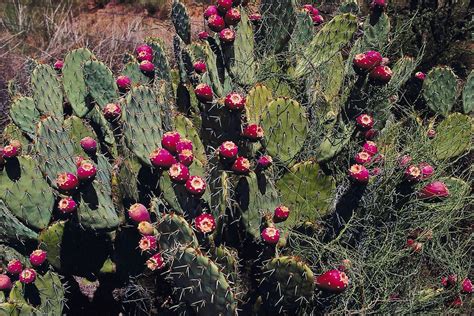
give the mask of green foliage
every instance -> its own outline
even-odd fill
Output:
[[[472,147],[471,142],[473,130],[473,126],[472,119],[468,116],[457,113],[451,114],[438,125],[437,130],[437,134],[435,138],[432,142],[433,152],[434,156],[439,160],[449,159],[458,156]]]
[[[428,73],[423,85],[423,95],[430,109],[439,114],[445,117],[450,113],[457,96],[457,79],[453,71],[447,67],[435,67]]]

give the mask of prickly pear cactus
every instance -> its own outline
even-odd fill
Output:
[[[435,67],[428,73],[423,85],[423,95],[430,109],[437,113],[438,113],[445,117],[450,113],[457,96],[457,78],[453,71],[448,67]]]

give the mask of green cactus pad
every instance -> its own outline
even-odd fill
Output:
[[[314,221],[329,213],[331,201],[335,187],[335,181],[333,177],[324,175],[316,162],[308,161],[294,165],[281,179],[277,181],[276,185],[281,195],[281,199],[283,204],[290,208],[290,217],[285,221],[285,225],[290,227],[297,223],[304,221]]]
[[[295,312],[311,301],[314,289],[314,276],[309,266],[296,257],[284,256],[270,260],[263,269],[263,277],[259,290],[262,296],[263,303],[265,307],[272,311],[283,314]]]
[[[110,69],[106,65],[101,62],[93,60],[91,60],[84,63],[83,66],[84,77],[86,85],[90,94],[100,107],[100,108],[104,108],[106,104],[116,102],[118,99],[118,89],[113,75]]]
[[[467,78],[463,91],[463,110],[465,114],[468,114],[474,110],[474,71],[471,71],[471,72]]]
[[[68,134],[70,139],[74,145],[74,151],[75,155],[79,155],[84,156],[84,152],[81,147],[80,142],[82,138],[86,137],[90,137],[96,140],[100,150],[100,143],[97,138],[97,137],[91,127],[88,126],[86,122],[83,121],[77,117],[71,116],[65,120],[63,125]]]
[[[443,160],[453,158],[460,155],[471,148],[472,144],[472,136],[474,125],[472,120],[469,116],[457,113],[453,113],[441,122],[436,129],[436,136],[432,141],[432,145],[434,156],[439,160]]]
[[[37,133],[36,150],[38,157],[39,166],[42,171],[51,185],[55,186],[55,179],[59,173],[65,172],[76,173],[76,167],[74,159],[75,145],[71,140],[69,135],[66,130],[63,129],[59,120],[53,117],[49,117],[44,119],[39,123]]]
[[[284,98],[278,98],[270,103],[263,114],[260,123],[264,130],[265,136],[265,146],[269,154],[273,157],[278,157],[281,161],[286,162],[291,161],[301,149],[307,136],[308,122],[306,118],[305,110],[301,107],[299,103],[293,100]]]
[[[319,67],[314,76],[315,82],[313,86],[313,95],[316,99],[322,96],[326,102],[331,104],[335,102],[338,97],[340,97],[340,92],[344,79],[344,63],[342,55],[340,53],[336,53],[333,57],[325,63]]]
[[[229,247],[228,247],[222,245],[217,247],[213,250],[212,257],[216,264],[222,267],[222,271],[227,277],[228,282],[233,285],[238,283],[239,273],[238,259],[238,255],[237,251]]]
[[[390,89],[392,89],[395,91],[402,87],[404,83],[405,84],[407,80],[411,78],[413,73],[417,66],[417,63],[414,58],[405,56],[398,60],[395,64],[392,69],[393,73],[392,77],[388,85]]]
[[[48,225],[51,217],[54,201],[53,193],[47,182],[43,178],[41,172],[33,159],[29,157],[19,157],[19,158],[8,162],[3,171],[0,172],[0,197],[5,203],[10,211],[23,223],[38,230],[43,229]]]
[[[310,42],[314,35],[314,28],[312,19],[310,15],[306,12],[299,12],[296,16],[296,22],[290,41],[290,51],[297,52],[302,48],[306,47],[306,44]]]
[[[59,221],[52,224],[40,233],[38,240],[40,241],[40,248],[47,252],[47,260],[53,267],[57,269],[61,269],[61,246],[64,233],[65,225],[66,221]]]
[[[370,19],[367,19],[364,25],[364,35],[362,39],[362,49],[358,52],[364,52],[370,50],[374,50],[382,52],[384,50],[389,38],[390,26],[390,22],[389,18],[387,14],[383,13],[379,18],[376,24],[372,26],[370,23]]]
[[[33,91],[33,99],[38,110],[41,114],[54,116],[61,121],[63,117],[63,92],[55,71],[50,65],[38,65],[33,72],[31,78],[31,83]]]
[[[79,117],[84,117],[89,112],[90,108],[88,97],[88,93],[85,81],[84,80],[83,63],[94,58],[93,54],[86,48],[81,48],[74,50],[67,54],[64,60],[64,65],[62,69],[64,92],[75,114]]]
[[[232,316],[236,314],[237,303],[232,290],[223,273],[219,271],[219,267],[210,259],[202,254],[199,250],[192,248],[180,248],[175,255],[172,263],[171,272],[168,277],[172,282],[175,288],[175,296],[181,300],[198,315],[215,315]]]
[[[124,199],[128,199],[134,201],[139,201],[139,191],[137,178],[140,170],[141,166],[140,162],[136,159],[125,159],[120,167],[119,175],[118,173],[119,182],[118,182],[120,190]]]
[[[350,125],[347,125],[340,121],[339,124],[337,124],[332,128],[323,136],[323,140],[319,145],[316,152],[316,158],[318,162],[326,162],[334,157],[339,154],[350,141],[352,135],[354,131],[354,127]]]
[[[115,157],[117,152],[117,147],[114,135],[114,133],[110,124],[105,118],[102,112],[98,106],[96,106],[87,114],[86,118],[90,120],[91,124],[96,127],[97,133],[100,137],[101,142],[105,144],[109,149],[109,150]]]
[[[195,158],[200,161],[203,165],[207,165],[207,159],[204,146],[201,140],[197,131],[190,120],[183,115],[179,114],[174,117],[174,125],[176,129],[180,134],[184,138],[191,140],[193,144],[193,151]]]
[[[126,106],[122,116],[124,122],[123,127],[123,131],[128,148],[137,156],[144,165],[152,166],[148,157],[152,151],[161,146],[161,139],[163,134],[161,114],[161,104],[158,103],[158,99],[154,92],[148,87],[143,86],[132,89],[126,100]]]
[[[16,140],[20,141],[22,148],[22,154],[29,153],[30,141],[24,136],[22,132],[15,124],[11,123],[7,125],[6,125],[3,131],[2,137],[5,142],[7,142],[11,140]]]
[[[272,100],[272,91],[265,86],[261,84],[257,84],[250,90],[247,96],[246,101],[246,113],[247,119],[249,123],[254,123],[258,124],[260,121],[262,115],[266,110],[269,104]]]
[[[153,62],[155,67],[155,80],[162,80],[171,81],[171,75],[169,63],[164,49],[163,47],[164,45],[160,39],[151,37],[144,40],[153,50],[154,54]]]
[[[37,239],[37,233],[33,231],[16,218],[11,211],[10,211],[2,200],[0,200],[0,242],[7,242],[11,243],[22,242],[29,239]]]
[[[27,134],[31,137],[35,134],[36,128],[36,124],[38,123],[40,115],[39,111],[36,109],[34,99],[27,97],[20,97],[15,100],[11,105],[10,110],[10,116],[12,120],[23,132]]]
[[[203,46],[203,52],[205,56],[205,61],[207,70],[203,77],[203,82],[211,85],[214,93],[220,97],[224,97],[225,95],[224,87],[221,81],[221,76],[222,72],[218,65],[217,57],[212,51],[208,43],[204,43]]]
[[[132,61],[127,63],[122,71],[122,74],[129,77],[131,80],[133,84],[142,85],[142,84],[146,84],[150,82],[150,78],[145,75],[140,69],[140,64],[136,61]]]
[[[284,49],[291,37],[295,25],[296,17],[296,5],[295,0],[284,0],[280,1],[266,0],[262,0],[260,6],[260,12],[264,13],[262,17],[262,29],[264,37],[259,45],[259,48],[264,50],[262,54],[273,52],[278,53]]]
[[[178,0],[173,0],[171,12],[171,18],[175,28],[176,32],[186,44],[191,44],[191,26],[189,16],[185,5]]]
[[[430,109],[439,114],[446,117],[450,112],[456,100],[457,92],[457,78],[453,71],[448,67],[436,67],[429,71],[423,84],[423,95]]]
[[[30,263],[29,260],[16,250],[13,248],[6,245],[0,244],[0,266],[2,269],[2,271],[6,271],[7,266],[9,261],[16,259],[20,260],[23,266],[30,267]]]
[[[299,58],[295,71],[294,76],[298,78],[310,72],[329,60],[348,43],[357,29],[357,17],[349,13],[335,16],[331,21],[324,25],[322,29],[318,32],[306,49],[302,57]]]
[[[157,230],[159,234],[159,245],[161,250],[174,249],[180,246],[185,246],[198,247],[198,242],[194,233],[193,229],[187,221],[181,216],[174,213],[166,214],[159,220],[159,222],[157,225]]]

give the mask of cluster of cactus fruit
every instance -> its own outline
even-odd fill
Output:
[[[53,65],[37,64],[31,75],[32,96],[13,95],[10,110],[11,124],[5,129],[0,161],[0,239],[2,246],[0,284],[0,311],[13,315],[37,313],[60,316],[64,307],[65,286],[58,275],[87,277],[92,281],[102,274],[113,275],[121,282],[135,276],[164,277],[172,290],[165,308],[180,313],[191,311],[200,315],[234,315],[239,310],[257,313],[298,313],[312,308],[317,291],[337,294],[349,287],[350,264],[325,271],[313,271],[304,259],[294,255],[288,241],[292,230],[321,220],[332,213],[338,185],[336,177],[324,169],[324,165],[346,152],[352,139],[365,139],[347,174],[355,186],[365,186],[381,173],[384,157],[375,141],[389,118],[390,103],[366,100],[372,92],[389,99],[411,76],[423,82],[423,94],[430,109],[446,117],[429,135],[435,157],[441,161],[459,156],[470,148],[472,121],[467,115],[450,113],[456,100],[456,78],[449,68],[435,68],[426,75],[415,72],[417,64],[412,58],[403,57],[390,69],[379,51],[388,35],[384,1],[374,1],[372,9],[377,21],[363,24],[364,33],[353,41],[359,26],[349,0],[328,23],[313,5],[296,6],[294,1],[261,0],[261,14],[249,11],[246,1],[219,0],[203,12],[209,30],[198,33],[198,42],[192,42],[190,20],[184,4],[174,0],[171,15],[177,34],[174,38],[176,69],[172,69],[159,39],[149,38],[128,57],[122,73],[116,76],[86,48],[75,49]],[[400,157],[399,167],[409,187],[430,178],[418,192],[419,197],[436,201],[450,196],[449,184],[441,179],[430,181],[438,175],[429,163],[410,164],[411,156]],[[473,75],[464,87],[463,104],[466,114],[472,111]],[[301,155],[316,133],[316,156]],[[40,304],[28,299],[28,286],[40,290]],[[353,50],[344,59],[341,50],[351,44]],[[467,278],[462,291],[472,293],[472,285]],[[338,78],[328,79],[322,75],[326,72]],[[287,61],[277,57],[288,53]],[[30,251],[29,263],[23,255]],[[408,245],[416,250],[413,239]]]

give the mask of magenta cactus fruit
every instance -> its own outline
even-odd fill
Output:
[[[164,267],[164,261],[162,256],[160,253],[156,253],[147,260],[146,263],[147,268],[151,270],[152,271],[158,270]]]
[[[302,6],[302,10],[307,13],[312,15],[313,13],[313,9],[314,9],[313,5],[309,4],[306,4]]]
[[[64,64],[63,60],[56,60],[53,66],[55,70],[60,71],[61,71],[64,65]]]
[[[224,19],[226,24],[230,26],[234,26],[238,24],[241,20],[241,15],[239,10],[235,8],[232,8],[226,12]]]
[[[146,73],[150,73],[154,72],[154,64],[150,61],[146,60],[142,60],[144,61],[141,61],[139,67],[142,72]]]
[[[74,158],[74,162],[77,168],[78,167],[81,165],[82,161],[86,160],[85,159],[84,157],[80,156],[75,156]]]
[[[58,188],[61,190],[65,191],[69,191],[77,189],[79,182],[77,176],[71,173],[64,172],[57,175],[56,182]]]
[[[217,8],[221,13],[225,13],[232,8],[232,0],[218,0],[217,3]]]
[[[219,32],[223,30],[225,27],[225,22],[223,18],[219,15],[218,14],[214,14],[209,17],[208,20],[207,19],[209,29],[210,29],[215,32]]]
[[[236,35],[235,31],[231,29],[227,28],[225,28],[219,32],[219,38],[221,42],[226,43],[233,43],[235,39]]]
[[[122,75],[120,76],[118,76],[116,80],[116,83],[119,89],[124,90],[128,90],[131,86],[131,80],[128,76]]]
[[[7,265],[7,272],[12,275],[16,275],[20,274],[23,269],[23,266],[20,260],[16,259],[12,259],[14,260],[10,260]]]
[[[97,150],[97,144],[96,140],[91,137],[85,137],[81,139],[80,144],[82,148],[86,153],[91,154],[95,154]]]
[[[411,249],[412,252],[417,253],[421,252],[423,249],[423,244],[420,242],[413,240],[415,239],[408,238],[406,242],[406,247],[410,249]]]
[[[155,251],[157,248],[157,240],[155,236],[144,236],[140,239],[139,244],[139,248],[140,248],[142,252],[149,251]]]
[[[249,18],[250,21],[256,23],[256,22],[260,22],[262,18],[261,14],[257,13],[254,13],[250,15]]]
[[[203,103],[212,102],[213,98],[213,92],[212,88],[208,85],[204,83],[202,83],[197,85],[194,91],[199,101]]]
[[[429,129],[427,132],[427,137],[431,139],[435,138],[436,134],[436,131],[433,129]]]
[[[315,284],[318,289],[329,292],[334,293],[341,293],[347,288],[349,283],[349,279],[345,273],[337,269],[334,269],[327,271],[321,275],[320,275],[315,278]]]
[[[311,16],[311,17],[314,25],[316,26],[321,24],[324,23],[324,19],[323,16],[322,16],[318,14],[314,15]]]
[[[202,31],[198,33],[198,38],[201,40],[207,40],[209,36],[209,33],[205,31]]]
[[[366,164],[370,163],[372,159],[372,156],[366,152],[363,151],[356,154],[355,159],[356,163],[363,165]]]
[[[195,229],[202,233],[210,233],[214,231],[216,227],[216,223],[214,218],[211,214],[205,213],[203,213],[195,218]]]
[[[28,284],[33,283],[36,279],[37,274],[35,270],[30,268],[29,268],[22,270],[19,276],[19,279],[21,283]]]
[[[11,159],[16,157],[20,154],[19,153],[18,147],[15,146],[11,144],[8,145],[3,148],[3,150],[2,157],[5,159]]]
[[[378,134],[378,131],[374,129],[370,129],[364,132],[364,138],[367,140],[372,140],[376,138]]]
[[[154,228],[152,224],[148,221],[142,221],[138,224],[137,228],[140,234],[144,236],[147,236],[154,235]]]
[[[422,176],[420,168],[418,168],[418,166],[413,165],[409,165],[405,170],[404,174],[406,179],[411,182],[416,182],[420,181]]]
[[[426,179],[430,177],[434,174],[434,168],[429,164],[425,162],[421,162],[423,163],[420,163],[419,168],[421,172],[421,177],[422,179]]]
[[[67,197],[63,198],[59,201],[57,206],[59,211],[64,214],[71,213],[77,210],[77,203],[70,197]]]
[[[356,119],[357,126],[363,129],[371,129],[374,125],[374,121],[372,117],[370,115],[366,114],[360,114]]]
[[[167,169],[171,167],[176,161],[175,157],[167,150],[162,148],[158,148],[151,153],[149,157],[152,165],[157,168],[163,169]]]
[[[373,0],[371,3],[370,7],[373,9],[380,9],[382,10],[387,7],[387,4],[385,0]]]
[[[242,135],[249,140],[254,142],[257,141],[258,141],[264,137],[264,132],[262,127],[256,124],[248,124],[244,129]]]
[[[203,194],[205,191],[207,186],[205,181],[204,180],[204,179],[199,176],[191,176],[186,182],[185,187],[186,189],[190,194],[199,196]]]
[[[367,183],[369,180],[369,171],[363,166],[359,164],[355,164],[350,167],[349,172],[350,178],[359,183]]]
[[[218,6],[213,5],[209,5],[204,12],[204,18],[207,19],[213,15],[215,15],[219,13],[217,7]]]
[[[136,51],[135,49],[137,56],[142,52],[145,52],[151,55],[152,53],[153,55],[153,50],[149,45],[145,44],[140,44],[142,45],[137,46]]]
[[[235,92],[232,92],[226,96],[224,103],[227,109],[231,111],[235,111],[234,110],[238,111],[242,110],[245,106],[246,102],[246,98],[240,94]]]
[[[178,161],[182,164],[186,166],[190,166],[193,163],[194,159],[194,155],[192,151],[188,149],[184,149],[184,150],[179,151],[178,156]]]
[[[289,208],[283,205],[280,205],[275,208],[273,216],[274,222],[280,222],[284,221],[289,217],[290,213],[290,212]]]
[[[403,156],[399,158],[399,164],[401,167],[405,167],[406,166],[412,161],[412,157],[408,155],[403,155]]]
[[[363,145],[363,151],[364,151],[370,154],[370,155],[374,155],[378,153],[378,149],[376,143],[372,141],[366,141]]]
[[[224,159],[227,159],[232,160],[236,158],[238,153],[238,148],[236,144],[231,141],[225,141],[219,146],[218,151],[220,157]]]
[[[177,148],[176,147],[178,143],[181,139],[181,135],[176,131],[171,131],[164,134],[163,135],[161,141],[162,146],[171,153],[175,153],[177,152]]]
[[[206,63],[202,61],[198,61],[193,64],[194,71],[199,74],[202,74],[206,72],[207,68]]]
[[[464,294],[471,294],[473,291],[473,287],[472,282],[469,278],[465,278],[461,284],[461,292]]]
[[[29,257],[30,263],[34,266],[41,266],[46,260],[47,256],[47,252],[43,250],[39,249],[37,249],[32,252]]]
[[[171,180],[176,183],[185,183],[188,179],[190,175],[189,170],[184,164],[180,163],[175,163],[169,168],[168,173]]]
[[[128,211],[129,216],[133,221],[137,223],[144,222],[149,222],[150,220],[150,215],[147,209],[143,204],[137,203],[132,205],[131,205]]]
[[[445,198],[449,196],[449,190],[445,183],[440,181],[435,181],[428,184],[422,188],[419,192],[419,197],[423,199]]]
[[[416,72],[415,74],[415,78],[421,81],[424,81],[426,78],[426,74],[420,71],[421,72]]]
[[[277,244],[279,240],[280,236],[280,233],[278,229],[274,227],[268,227],[262,230],[261,236],[264,242],[268,243],[269,244]]]
[[[121,108],[118,104],[112,103],[108,103],[103,109],[103,113],[105,118],[110,121],[113,121],[120,118],[121,114],[122,113]]]
[[[183,138],[178,141],[176,145],[176,150],[178,153],[184,150],[188,150],[192,151],[193,149],[193,145],[192,141],[188,139]]]
[[[0,274],[0,291],[10,290],[12,287],[12,283],[10,277],[9,277],[5,274]]]
[[[141,62],[146,61],[151,63],[153,59],[153,53],[150,53],[146,51],[141,51],[141,52],[137,54],[137,59]]]
[[[97,169],[93,162],[89,160],[86,160],[82,161],[80,166],[77,169],[77,177],[81,180],[93,180],[95,177],[97,173]]]
[[[369,78],[370,78],[372,83],[376,85],[383,85],[388,83],[391,79],[393,73],[391,69],[387,66],[377,66],[371,70],[369,74]]]
[[[245,175],[249,174],[250,170],[250,163],[248,159],[244,157],[237,157],[232,166],[232,172],[233,170],[236,174]]]
[[[358,54],[354,57],[353,62],[353,66],[356,71],[360,71],[364,73],[373,69],[381,64],[383,59],[382,55],[379,52],[375,51],[366,51],[368,52]]]
[[[272,157],[268,155],[264,155],[260,157],[259,158],[257,161],[257,168],[263,170],[267,169],[268,168],[272,165],[273,161]]]

